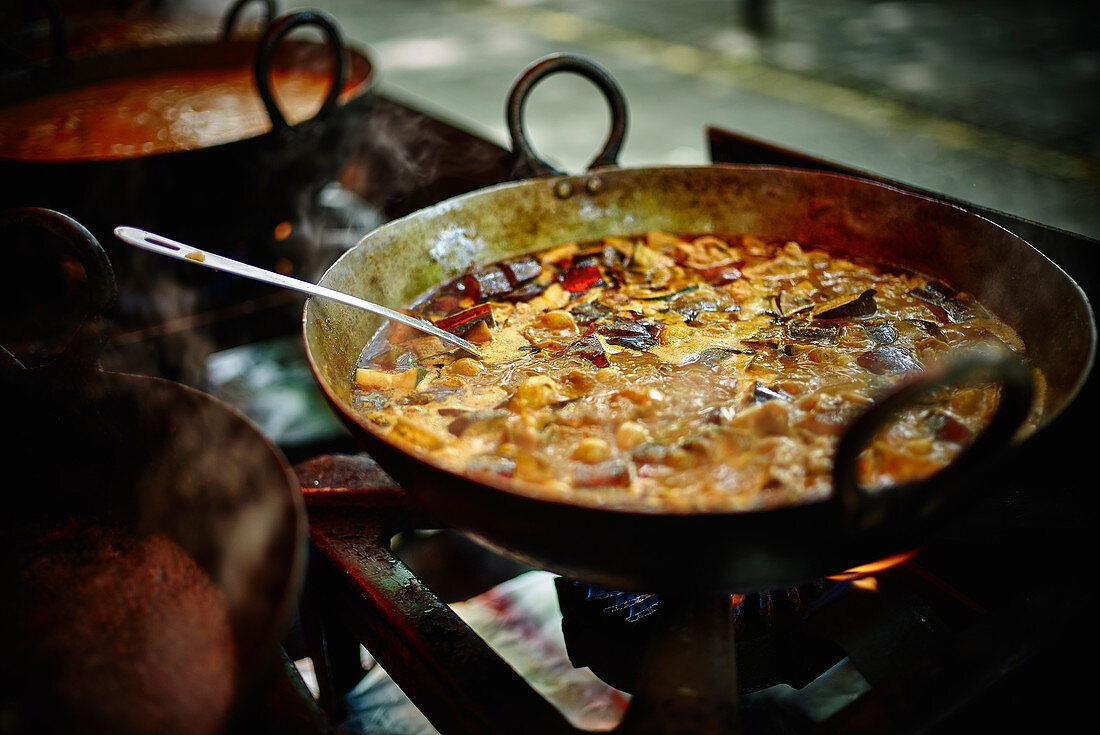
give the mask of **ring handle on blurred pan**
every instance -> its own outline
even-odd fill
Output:
[[[570,72],[583,76],[593,82],[605,96],[609,104],[611,115],[610,129],[604,146],[588,166],[588,170],[618,165],[618,158],[626,133],[628,118],[625,96],[618,83],[610,73],[596,63],[580,57],[562,54],[555,54],[540,59],[527,68],[517,79],[513,86],[506,107],[506,121],[511,138],[515,162],[513,172],[522,178],[546,175],[558,175],[564,173],[540,157],[533,149],[524,124],[524,113],[527,100],[534,87],[543,79],[555,73]]]
[[[333,59],[333,76],[330,88],[315,118],[323,118],[332,112],[344,87],[347,76],[347,61],[344,42],[337,23],[325,12],[314,10],[303,10],[280,16],[267,28],[260,42],[254,66],[255,78],[259,93],[271,120],[274,132],[290,127],[272,92],[271,76],[274,53],[279,42],[291,31],[303,25],[313,25],[319,27],[328,40]]]
[[[10,280],[6,283],[16,311],[0,332],[0,371],[7,377],[36,372],[94,367],[107,338],[104,322],[118,294],[113,266],[99,241],[82,225],[67,215],[46,208],[26,207],[0,212],[0,230],[8,246],[6,256]]]
[[[989,346],[931,366],[896,386],[852,423],[841,438],[835,456],[833,476],[835,500],[839,503],[850,531],[858,532],[881,525],[883,518],[909,516],[922,519],[955,500],[950,495],[968,487],[977,488],[981,483],[960,483],[953,480],[990,460],[1012,443],[1032,406],[1034,387],[1027,367],[1020,356],[1005,347]],[[983,383],[998,383],[1001,387],[1001,396],[992,419],[981,432],[947,467],[930,477],[906,482],[876,491],[870,491],[859,484],[859,455],[874,437],[897,413],[925,399],[937,389]]]

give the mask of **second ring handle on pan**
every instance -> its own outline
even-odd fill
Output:
[[[849,529],[858,532],[867,531],[900,517],[919,521],[955,499],[951,495],[969,492],[956,480],[1008,448],[1030,411],[1034,394],[1034,387],[1027,367],[1019,356],[1007,348],[991,348],[972,351],[940,365],[931,366],[911,380],[904,382],[855,420],[841,438],[835,456],[833,475],[835,498],[840,503]],[[938,389],[977,383],[999,383],[1002,389],[999,403],[989,424],[949,465],[930,477],[905,482],[872,493],[859,484],[858,457],[877,431],[886,425],[897,413]]]
[[[0,345],[0,376],[7,378],[32,374],[57,375],[67,382],[73,381],[77,372],[95,367],[108,337],[109,315],[118,294],[114,269],[108,255],[94,235],[73,218],[58,211],[37,207],[26,207],[0,212],[0,234],[7,247],[9,263],[20,264],[23,252],[32,257],[30,264],[16,265],[22,287],[26,287],[28,295],[17,299],[17,308],[34,308],[36,318],[16,322],[28,331],[21,336],[38,347],[22,357]]]
[[[303,25],[314,25],[320,28],[328,39],[333,58],[333,78],[328,93],[314,118],[321,118],[329,114],[336,104],[345,83],[347,72],[345,47],[338,25],[328,14],[317,10],[302,10],[280,16],[267,28],[259,44],[254,66],[255,78],[261,99],[271,120],[274,132],[290,126],[275,100],[271,86],[271,70],[274,52],[279,42],[292,30]]]
[[[607,166],[618,166],[618,158],[626,133],[628,117],[625,97],[617,81],[601,66],[585,58],[564,54],[555,54],[540,59],[527,68],[518,78],[514,84],[509,97],[506,110],[506,122],[512,141],[512,149],[516,158],[513,172],[522,177],[556,175],[564,173],[537,155],[532,146],[524,124],[525,105],[531,92],[538,82],[555,73],[570,72],[583,76],[593,82],[604,95],[609,104],[611,115],[611,124],[607,139],[602,149],[588,166],[589,170]]]

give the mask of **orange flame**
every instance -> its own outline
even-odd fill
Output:
[[[836,581],[844,581],[857,580],[881,572],[908,561],[919,553],[919,549],[895,554],[876,561],[854,567],[840,574],[830,576],[829,579]]]

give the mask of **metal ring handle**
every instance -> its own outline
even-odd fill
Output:
[[[556,54],[537,60],[519,76],[510,93],[506,109],[506,120],[515,157],[514,172],[522,177],[548,175],[556,175],[564,173],[540,157],[533,149],[524,124],[524,113],[527,100],[535,85],[549,75],[561,72],[572,72],[589,79],[598,87],[608,101],[611,114],[611,125],[607,139],[602,149],[588,166],[588,170],[606,166],[618,166],[618,158],[626,133],[628,117],[625,97],[618,83],[604,68],[589,60],[572,55]]]
[[[225,41],[229,40],[232,33],[235,29],[239,18],[244,7],[254,2],[259,2],[264,6],[266,22],[264,23],[265,28],[270,26],[276,18],[278,13],[276,0],[236,0],[227,11],[222,23],[221,39]]]
[[[947,503],[954,488],[954,480],[978,466],[1008,446],[1030,411],[1035,389],[1023,359],[1006,347],[972,351],[940,365],[932,366],[899,386],[857,418],[841,438],[835,456],[833,472],[834,497],[840,504],[846,518],[855,530],[867,530],[892,515],[926,516]],[[952,386],[996,382],[1002,386],[1001,399],[989,424],[949,465],[931,477],[903,483],[872,493],[861,487],[858,478],[858,456],[869,441],[895,414],[935,390]]]
[[[255,63],[255,78],[258,90],[272,123],[274,132],[289,127],[285,117],[275,101],[270,82],[270,76],[274,51],[278,43],[292,30],[303,25],[314,25],[320,28],[328,39],[334,59],[333,80],[327,95],[314,119],[328,115],[335,106],[345,83],[347,72],[345,47],[338,25],[328,14],[317,10],[303,10],[284,15],[276,19],[266,30],[260,42]]]
[[[5,212],[0,218],[0,231],[5,231],[8,240],[20,240],[19,229],[49,239],[61,257],[68,256],[76,260],[84,270],[88,288],[79,326],[68,338],[63,347],[47,364],[86,367],[95,364],[108,335],[102,326],[117,297],[117,285],[112,264],[101,244],[85,227],[67,215],[48,209],[33,207],[26,207]],[[1,371],[7,375],[30,372],[46,365],[29,367],[5,347],[0,355]]]

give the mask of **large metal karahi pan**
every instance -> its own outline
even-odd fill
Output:
[[[468,266],[568,242],[656,229],[675,232],[733,232],[859,254],[924,272],[971,293],[1015,328],[1026,343],[1030,364],[1046,373],[1044,432],[1080,391],[1094,358],[1096,330],[1090,306],[1078,285],[1042,254],[1000,226],[958,208],[858,178],[788,168],[726,165],[626,168],[614,167],[626,124],[626,109],[616,84],[604,69],[582,59],[553,55],[530,66],[514,85],[507,110],[519,175],[547,174],[473,192],[422,210],[369,233],[329,269],[321,283],[392,307],[408,304],[435,285],[461,273]],[[500,486],[475,482],[403,452],[355,414],[351,377],[360,350],[379,325],[376,319],[312,298],[304,310],[304,339],[314,375],[339,416],[389,474],[444,521],[525,562],[578,579],[622,589],[656,591],[753,591],[805,582],[923,544],[942,521],[980,490],[976,475],[994,458],[1026,449],[1014,435],[1031,396],[1031,381],[1017,359],[1005,356],[928,370],[859,419],[842,438],[836,459],[834,496],[825,501],[756,512],[716,513],[636,513],[536,500]],[[985,434],[948,469],[924,480],[868,494],[854,484],[854,459],[870,431],[924,389],[990,377],[1006,387],[1000,412]],[[535,83],[559,70],[578,73],[595,82],[612,103],[612,132],[594,167],[578,176],[560,174],[533,153],[522,124],[523,104]]]
[[[288,12],[272,20],[259,39],[235,39],[235,25],[244,3],[238,0],[226,12],[220,38],[208,42],[182,41],[163,45],[116,48],[64,60],[46,59],[14,69],[0,76],[0,115],[5,106],[57,92],[148,73],[213,69],[245,69],[253,72],[257,90],[272,124],[263,134],[244,133],[226,143],[187,150],[133,155],[107,160],[50,160],[0,159],[0,206],[10,208],[25,206],[45,207],[69,214],[101,239],[113,259],[119,260],[108,235],[119,221],[130,221],[187,239],[200,235],[209,243],[211,225],[226,244],[266,231],[293,215],[339,172],[363,132],[357,124],[373,97],[374,68],[364,52],[346,43],[335,20],[322,11],[307,9]],[[271,70],[288,67],[328,74],[332,80],[324,100],[313,118],[289,124],[272,91]],[[322,33],[321,41],[285,37],[300,26],[312,26]]]
[[[106,333],[98,317],[115,293],[110,262],[91,233],[69,217],[50,210],[28,208],[2,213],[0,229],[11,253],[29,249],[41,265],[53,258],[64,277],[55,280],[45,268],[8,276],[48,285],[70,280],[72,299],[60,299],[61,291],[39,289],[39,309],[68,311],[42,323],[56,331],[18,342],[5,334],[0,360],[0,390],[7,433],[0,452],[5,474],[5,513],[0,523],[0,585],[7,599],[0,609],[0,644],[5,656],[0,699],[0,732],[164,733],[210,735],[224,731],[278,662],[279,646],[291,625],[304,576],[306,519],[298,482],[282,454],[243,415],[198,390],[160,378],[100,370],[96,361]]]

